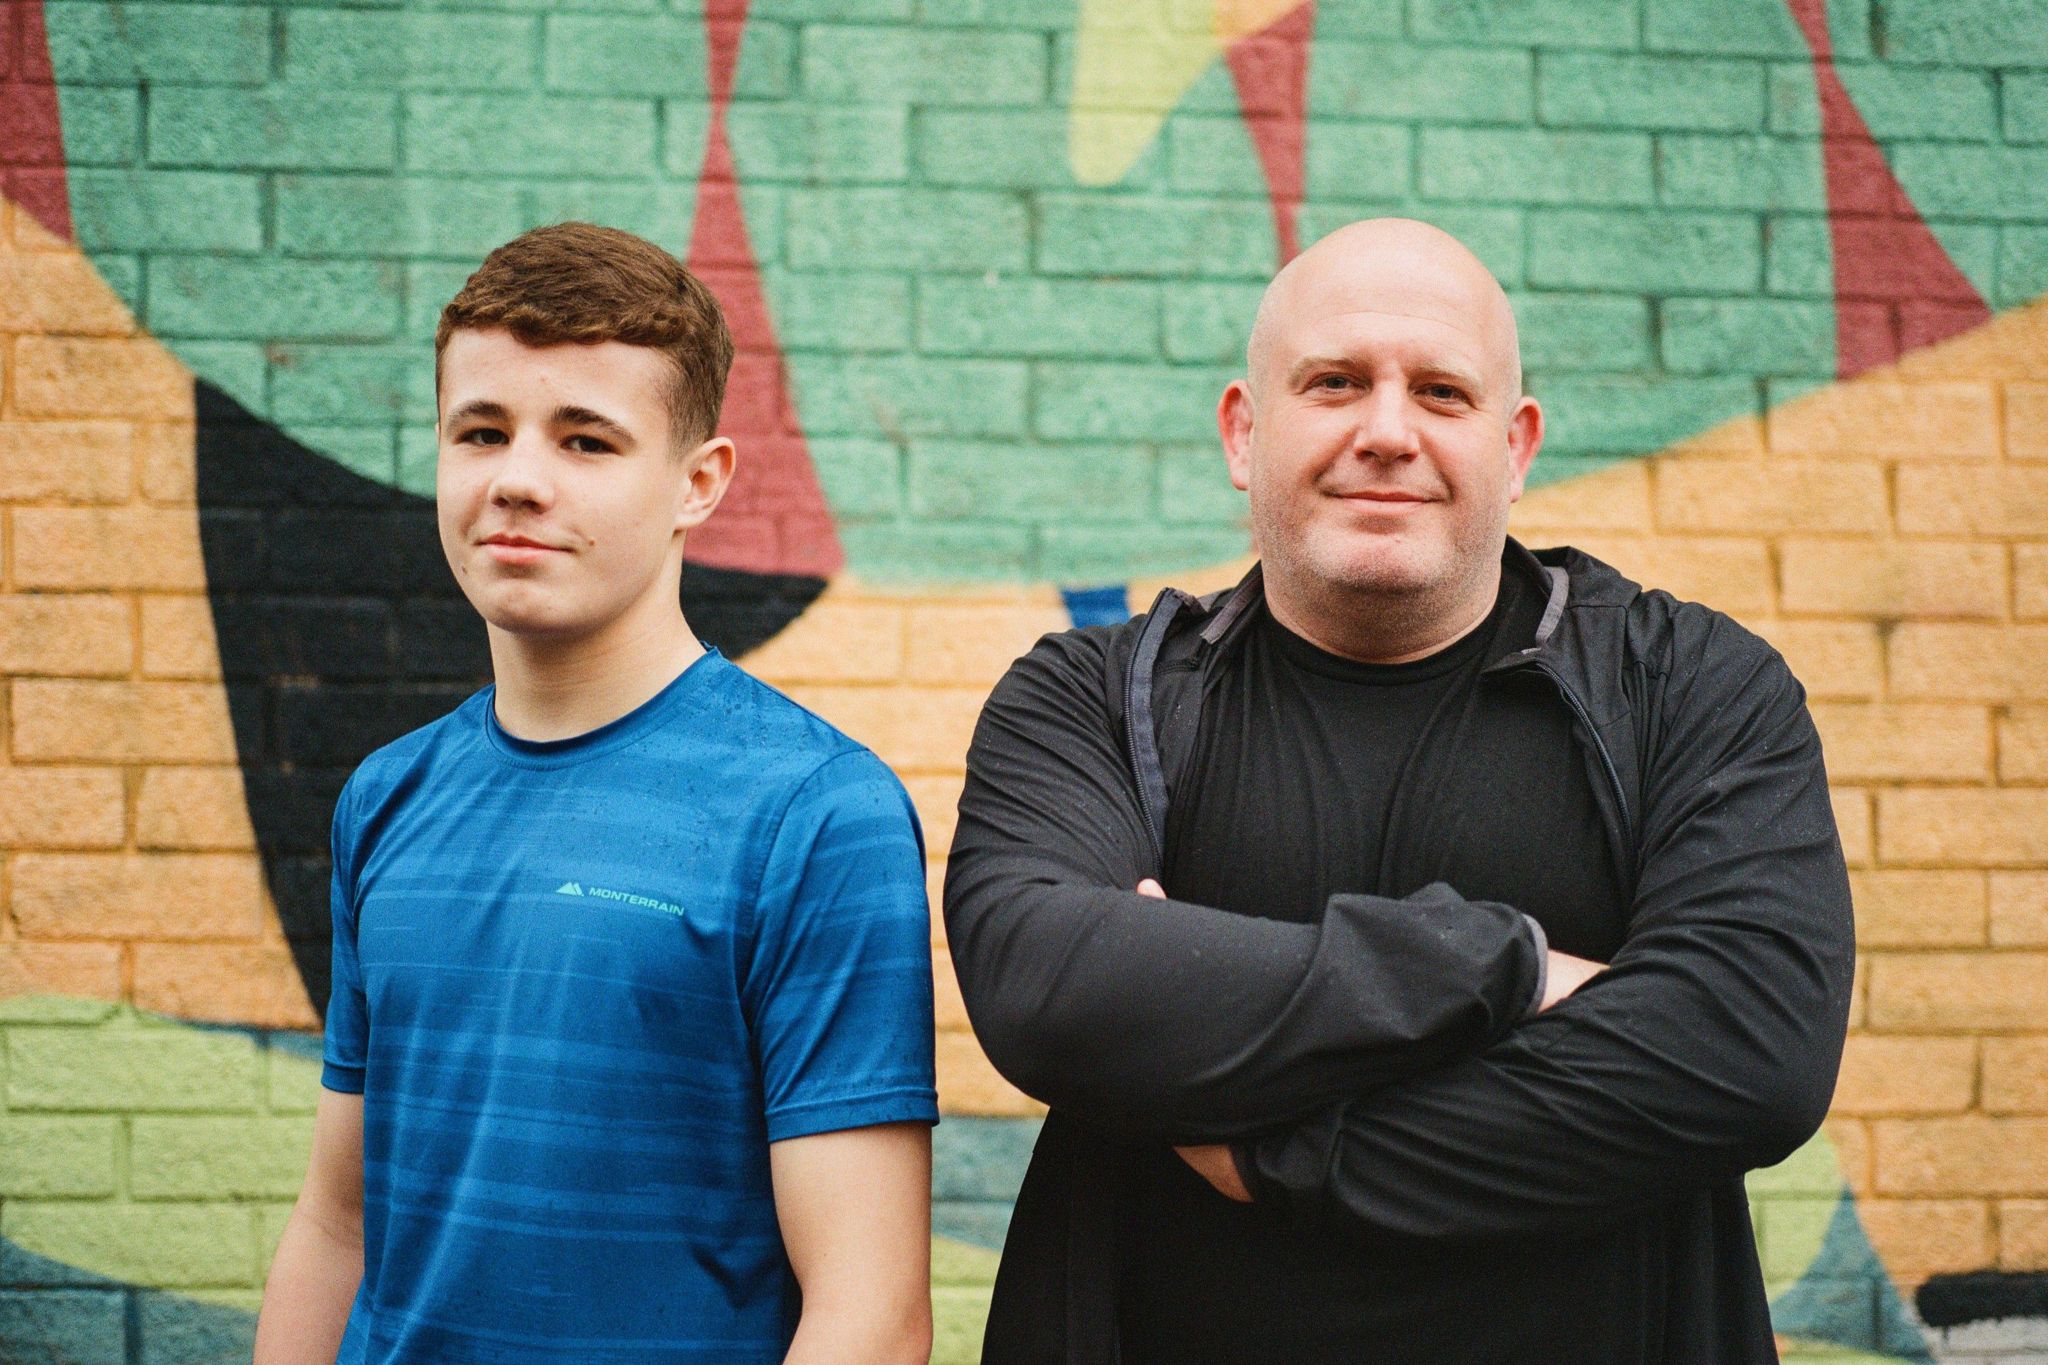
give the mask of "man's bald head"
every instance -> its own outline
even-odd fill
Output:
[[[1379,218],[1352,223],[1325,236],[1279,271],[1266,289],[1256,315],[1247,348],[1248,377],[1255,394],[1268,379],[1263,370],[1272,356],[1274,338],[1284,329],[1321,315],[1340,311],[1393,313],[1430,318],[1467,331],[1478,341],[1499,384],[1498,397],[1505,412],[1521,395],[1522,377],[1516,323],[1507,296],[1489,270],[1456,238],[1433,225],[1407,218]]]

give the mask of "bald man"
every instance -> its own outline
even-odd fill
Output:
[[[1771,648],[1715,611],[1643,589],[1572,549],[1530,553],[1505,528],[1544,435],[1542,408],[1522,390],[1513,315],[1497,283],[1461,244],[1423,223],[1380,219],[1335,232],[1280,272],[1260,305],[1246,366],[1217,409],[1229,478],[1249,495],[1258,565],[1235,590],[1204,601],[1169,592],[1132,623],[1045,637],[992,693],[973,746],[945,888],[949,938],[969,1016],[996,1067],[1051,1108],[1013,1217],[987,1333],[984,1361],[1250,1365],[1268,1361],[1747,1365],[1777,1359],[1741,1175],[1784,1157],[1813,1133],[1828,1106],[1846,1024],[1853,956],[1847,883],[1816,737],[1798,686]]]

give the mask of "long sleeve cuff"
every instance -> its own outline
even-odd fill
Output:
[[[1534,991],[1522,1017],[1526,1019],[1534,1016],[1541,1012],[1546,997],[1549,968],[1547,935],[1537,920],[1525,914],[1522,919],[1533,941],[1535,950],[1536,976]]]

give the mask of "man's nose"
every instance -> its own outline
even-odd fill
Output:
[[[1401,385],[1377,384],[1360,405],[1352,452],[1361,457],[1382,460],[1412,459],[1419,454],[1419,441],[1411,397]]]

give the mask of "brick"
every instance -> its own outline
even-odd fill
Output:
[[[950,847],[957,818],[957,807],[964,778],[956,774],[934,775],[913,775],[904,778],[904,785],[913,802],[927,848],[942,849]]]
[[[292,424],[410,422],[430,425],[436,417],[432,360],[412,346],[282,343],[266,348],[270,361],[271,419]]]
[[[1576,538],[1581,547],[1613,564],[1645,586],[1663,588],[1681,598],[1699,602],[1740,616],[1771,611],[1771,570],[1766,545],[1756,540],[1721,537],[1660,536],[1652,538],[1589,535]]]
[[[2030,5],[2004,0],[1887,0],[1885,7],[1886,54],[1892,60],[1915,63],[1997,66],[2048,66],[2048,39]]]
[[[1903,183],[1911,185],[1920,201],[1941,204],[1943,212],[1955,216],[2038,221],[2048,214],[2048,148],[2004,145],[1981,146],[1951,143],[1900,143],[1891,148],[1891,162]]]
[[[2048,701],[2048,627],[1950,624],[1903,622],[1888,638],[1888,666],[1892,695],[1902,699],[1982,700],[1991,702]]]
[[[1877,956],[1871,962],[1869,1026],[1885,1030],[2019,1030],[2037,1027],[2048,1004],[2048,953],[2008,951],[2004,952],[1951,952]],[[1880,793],[1881,801],[1894,793]]]
[[[1875,843],[1874,824],[1870,795],[1866,790],[1830,787],[1832,811],[1848,866],[1852,868],[1869,865],[1873,861]]]
[[[1244,530],[1167,527],[1119,528],[1063,525],[1042,528],[1035,576],[1068,584],[1091,585],[1137,576],[1171,574],[1179,581],[1186,581],[1191,565],[1197,570],[1230,564],[1229,579],[1242,576],[1233,564],[1249,552],[1249,534]]]
[[[66,252],[0,253],[0,332],[35,332],[65,335],[131,335],[135,330],[134,320],[107,287],[92,263],[82,255]]]
[[[1833,779],[1855,781],[1986,781],[1990,776],[1992,747],[1990,716],[1983,706],[1908,703],[1815,702],[1810,709],[1822,739],[1827,770]]]
[[[64,152],[67,167],[130,165],[140,160],[142,117],[140,87],[103,87],[69,86],[62,95]]]
[[[1877,1188],[1886,1194],[2027,1195],[2037,1192],[2041,1170],[2048,1169],[2048,1119],[1972,1116],[1880,1120],[1874,1124]]]
[[[116,1168],[117,1119],[97,1117],[39,1117],[11,1115],[0,1122],[7,1140],[0,1144],[0,1198],[103,1197],[115,1194],[117,1181]]]
[[[1765,114],[1764,70],[1755,62],[1631,54],[1545,51],[1537,55],[1536,90],[1538,117],[1547,125],[1650,129],[1750,130],[1761,126]]]
[[[189,417],[192,409],[191,380],[187,371],[153,338],[84,338],[25,336],[15,341],[12,377],[15,416],[76,417],[96,419]]]
[[[2018,946],[2048,947],[2048,872],[1993,872],[1990,877],[1990,941],[1999,947]]]
[[[2048,232],[2036,227],[2006,224],[1997,229],[1996,279],[1987,301],[1999,309],[2025,306],[2048,289]]]
[[[1572,209],[1538,209],[1530,217],[1529,278],[1534,285],[1556,288],[1691,293],[1703,290],[1753,291],[1762,277],[1762,241],[1754,219],[1724,214],[1672,213],[1645,215]]]
[[[1999,1251],[1998,1267],[2009,1270],[2038,1270],[2048,1266],[2048,1200],[2005,1200],[1998,1203]]]
[[[1410,130],[1392,125],[1318,120],[1308,129],[1304,168],[1308,183],[1345,184],[1347,196],[1359,199],[1399,199],[1410,190],[1410,167],[1414,161]],[[1256,151],[1245,117],[1184,117],[1170,121],[1166,129],[1167,183],[1175,190],[1208,194],[1241,195],[1258,182]]]
[[[986,696],[977,689],[834,687],[806,686],[790,689],[794,698],[869,747],[898,771],[963,772],[967,746]]]
[[[1874,1246],[1883,1248],[1883,1267],[1898,1285],[1917,1283],[1934,1274],[1976,1271],[1988,1265],[1994,1255],[1995,1239],[1988,1206],[1982,1200],[1909,1200],[1876,1198],[1858,1200],[1855,1212]]]
[[[810,440],[809,450],[829,505],[840,519],[889,516],[901,511],[902,452],[893,441],[857,438],[821,438]]]
[[[933,106],[1034,105],[1046,97],[1049,49],[1042,38],[1025,33],[813,24],[803,27],[799,50],[799,80],[806,95],[821,102],[853,104],[907,103]]]
[[[317,1040],[312,1040],[313,1048],[303,1056],[284,1040],[273,1038],[267,1048],[268,1106],[271,1112],[281,1114],[311,1114],[316,1111],[321,1088],[319,1081],[321,1066]]]
[[[58,83],[66,85],[190,84],[259,86],[268,79],[271,61],[271,26],[268,14],[244,6],[211,4],[114,8],[98,3],[68,3],[60,1],[43,5],[43,23],[48,34],[51,69]]]
[[[467,180],[459,196],[450,196],[445,179],[407,176],[287,175],[275,180],[277,242],[280,250],[298,256],[427,255],[478,258],[525,227],[518,186]],[[369,16],[388,21],[386,11]]]
[[[979,278],[935,277],[922,281],[918,293],[918,349],[925,354],[1003,355],[1073,359],[1084,357],[1133,358],[1156,356],[1160,351],[1159,320],[1162,290],[1151,284],[1033,279],[987,281]]]
[[[1882,465],[1778,460],[1671,460],[1655,465],[1657,525],[1660,529],[1765,534],[1793,531],[1882,532],[1890,526],[1889,496]]]
[[[287,1198],[295,1197],[305,1176],[312,1135],[311,1119],[302,1117],[246,1117],[227,1118],[139,1115],[132,1120],[130,1152],[132,1194],[139,1199],[225,1199],[269,1196]]]
[[[1041,635],[1068,627],[1064,611],[1054,602],[952,603],[919,602],[910,607],[907,637],[906,678],[920,683],[990,688]]]
[[[2007,595],[2006,561],[2002,546],[1981,543],[1788,539],[1780,544],[1781,606],[1788,613],[1926,618],[1997,617],[2005,614]]]
[[[991,188],[1072,190],[1076,176],[1069,154],[1069,112],[1062,108],[1016,109],[939,109],[918,109],[912,131],[914,165],[919,179],[926,184]],[[1125,188],[1141,188],[1160,181],[1164,142],[1157,140],[1118,184]],[[1156,130],[1157,118],[1138,112],[1126,114],[1094,110],[1090,116],[1098,125],[1128,123],[1136,140],[1145,140]]]
[[[1038,435],[1058,440],[1199,440],[1213,433],[1215,404],[1231,377],[1211,367],[1087,363],[1039,362],[1033,370],[1033,429]]]
[[[1997,772],[2001,783],[2048,783],[2048,708],[2023,707],[2000,711],[1997,722]]]
[[[1739,136],[1668,134],[1657,139],[1659,201],[1684,208],[1783,210],[1825,213],[1829,206],[1821,161],[1812,140],[1779,138],[1766,135]]]
[[[256,1101],[258,1073],[253,1043],[243,1035],[173,1027],[108,1026],[96,1028],[15,1025],[6,1030],[10,1062],[6,1092],[9,1109],[107,1112],[250,1111]]]
[[[746,670],[779,686],[795,683],[884,683],[900,678],[904,664],[905,607],[889,601],[823,601],[813,604],[799,620],[747,656]]]
[[[288,82],[319,88],[358,86],[376,90],[419,88],[436,90],[517,89],[532,81],[532,53],[539,43],[540,19],[526,16],[470,14],[424,14],[380,10],[356,12],[303,8],[282,13],[282,77]],[[697,25],[676,22],[669,27],[680,32],[701,32]],[[703,59],[700,44],[694,67],[701,88]]]
[[[976,192],[862,188],[797,190],[790,193],[789,264],[798,269],[914,269],[920,271],[1022,269],[1027,258],[1029,224],[1022,204],[1010,196]],[[848,253],[848,242],[860,242],[860,251]]]
[[[1872,1190],[1871,1157],[1871,1143],[1868,1124],[1859,1120],[1831,1116],[1825,1123],[1822,1139],[1833,1147],[1839,1177],[1850,1193],[1859,1198],[1865,1197]]]
[[[88,1265],[106,1277],[164,1288],[253,1285],[257,1279],[253,1228],[247,1209],[235,1204],[144,1204],[10,1201],[0,1212],[0,1233],[18,1245],[63,1249],[66,1263]]]
[[[1026,424],[1029,371],[1022,362],[975,359],[907,359],[902,357],[812,356],[797,364],[793,378],[807,433],[823,436],[848,435],[875,436],[878,430],[897,440],[921,436],[1001,437],[1022,435]],[[972,403],[961,402],[957,395],[973,393]]]
[[[728,127],[736,163],[745,168],[747,183],[782,181],[800,184],[902,183],[909,178],[909,113],[901,107],[864,107],[844,108],[738,102],[728,112]],[[670,173],[695,176],[702,140],[678,136],[674,122],[683,111],[671,104],[667,154]]]
[[[126,1292],[106,1289],[37,1287],[20,1290],[0,1290],[0,1341],[21,1344],[21,1359],[60,1359],[80,1365],[125,1365],[129,1358],[126,1349]],[[41,1349],[48,1342],[58,1354],[43,1355]]]
[[[1983,1108],[1988,1114],[2048,1114],[2048,1037],[2037,1036],[2028,1037],[1996,1037],[1983,1039]]]
[[[942,1113],[991,1117],[1037,1117],[1045,1112],[1044,1106],[1026,1096],[999,1075],[985,1057],[971,1033],[947,1031],[937,1034],[938,1075],[940,1079],[940,1106]]]
[[[395,163],[398,119],[397,97],[386,93],[340,92],[300,86],[272,86],[260,91],[232,91],[206,87],[168,87],[153,88],[145,125],[150,165],[238,169],[379,169]]]
[[[407,170],[465,175],[575,176],[597,178],[646,177],[657,171],[655,107],[651,101],[565,96],[417,95],[406,96],[404,165]]]
[[[211,679],[221,674],[211,604],[204,596],[166,596],[152,595],[141,598],[142,664],[144,676],[162,678]]]
[[[15,510],[14,568],[16,585],[32,588],[61,589],[199,589],[207,583],[194,516],[184,509],[121,508],[24,508]]]
[[[1577,204],[1646,205],[1653,199],[1651,138],[1646,134],[1596,131],[1559,131],[1544,129],[1424,128],[1420,139],[1421,194],[1431,199]]]
[[[2013,610],[2016,617],[2023,620],[2040,620],[2048,617],[2048,546],[2033,544],[2013,545]]]
[[[144,771],[137,801],[135,837],[143,850],[250,852],[256,848],[243,776],[238,768],[224,767],[157,767]]]
[[[289,948],[281,943],[151,943],[140,944],[134,949],[133,995],[136,1006],[176,1017],[225,1017],[253,1027],[300,1030],[317,1029],[321,1022],[307,998],[303,983]]]
[[[115,770],[61,767],[0,767],[0,848],[102,848],[120,845],[125,836],[125,793],[121,774]]]
[[[1746,623],[1778,649],[1812,699],[1873,699],[1883,691],[1883,646],[1876,624],[1859,622],[1752,620]]]
[[[1309,67],[1308,106],[1321,116],[1387,120],[1415,120],[1484,124],[1529,122],[1533,113],[1534,62],[1530,52],[1471,47],[1436,47],[1378,42],[1361,43],[1319,40]]]
[[[1248,523],[1249,513],[1247,495],[1231,486],[1220,451],[1196,446],[1169,446],[1158,451],[1160,521],[1172,524],[1242,527]]]
[[[1985,791],[1951,790],[1909,790],[1884,792],[1879,795],[1880,846],[1885,861],[1918,864],[1943,863],[1980,863],[1987,866],[2008,866],[2048,861],[2048,790],[2012,789]]]
[[[1116,445],[1041,444],[1033,447],[1028,459],[1018,459],[1015,446],[914,440],[909,448],[908,495],[910,512],[917,517],[954,519],[993,517],[1016,522],[1058,524],[1076,521],[1141,521],[1150,516],[1154,478],[1152,463],[1146,452]]]
[[[1242,366],[1250,327],[1265,286],[1257,284],[1190,282],[1162,290],[1165,354],[1170,360],[1215,362]]]
[[[2019,465],[1959,466],[1952,464],[1901,463],[1897,475],[1899,529],[1905,533],[1954,534],[2006,537],[2037,534],[2048,525],[2048,468]]]
[[[1949,947],[1978,945],[1987,942],[1987,883],[1982,871],[1890,870],[1851,873],[1858,942],[1865,947]]]
[[[1719,0],[1713,5],[1700,5],[1691,0],[1645,0],[1643,26],[1644,46],[1653,50],[1692,54],[1740,54],[1810,59],[1808,46],[1790,11],[1777,0]],[[1829,16],[1831,45],[1837,58],[1867,57],[1872,49],[1867,17],[1836,4]]]
[[[14,858],[12,872],[12,918],[26,936],[45,938],[251,938],[258,932],[263,892],[261,866],[252,855],[206,854],[20,854]]]
[[[55,675],[126,675],[132,667],[134,650],[130,607],[126,601],[108,595],[0,595],[0,673],[14,676]]]
[[[0,421],[0,501],[31,502],[43,500],[88,503],[124,502],[131,497],[135,480],[135,442],[131,425],[118,422]]]
[[[217,686],[178,682],[114,682],[30,679],[14,683],[12,716],[14,753],[17,759],[125,762],[236,762],[238,753],[224,694]]]
[[[876,575],[923,581],[983,582],[1031,577],[1034,566],[1032,536],[1028,529],[991,522],[924,524],[906,521],[842,522],[841,539],[850,560]]]
[[[1755,298],[1671,299],[1661,304],[1659,338],[1664,365],[1675,372],[1709,374],[1742,373],[1833,378],[1836,364],[1834,311],[1832,305],[1816,302]]]
[[[121,950],[112,944],[16,942],[0,942],[0,1017],[20,1017],[4,1013],[6,1000],[32,1001],[40,997],[70,997],[82,1000],[113,1000],[121,994]]]
[[[1518,325],[1524,367],[1545,374],[1576,371],[1625,372],[1653,367],[1649,303],[1641,298],[1606,295],[1560,294],[1519,294],[1510,297]],[[1247,331],[1252,310],[1246,311],[1243,326]]]
[[[1585,5],[1569,0],[1418,0],[1409,10],[1415,36],[1429,41],[1471,45],[1609,48],[1633,48],[1638,40],[1635,7]]]
[[[1651,461],[1621,461],[1560,484],[1549,484],[1525,496],[1511,512],[1511,532],[1519,537],[1534,536],[1543,540],[1567,539],[1584,531],[1637,531],[1651,523]],[[1536,468],[1540,476],[1549,462],[1540,457]],[[1212,462],[1220,465],[1220,457],[1212,456]],[[1212,477],[1221,478],[1220,467]]]
[[[236,260],[213,257],[159,257],[153,261],[147,299],[147,320],[157,336],[246,337],[281,340],[381,339],[397,333],[404,276],[394,265],[375,263],[268,259]]]
[[[2035,384],[2009,383],[2004,386],[2006,455],[2016,459],[2048,459],[2048,383]]]
[[[1989,73],[1949,68],[1897,65],[1886,62],[1838,62],[1835,67],[1849,91],[1858,113],[1878,140],[1921,138],[1956,140],[1985,140],[1996,132],[1996,103]],[[1822,127],[1812,65],[1803,62],[1773,66],[1770,73],[1770,127],[1776,132],[1818,137]],[[2010,138],[2011,96],[2015,74],[2006,75],[2008,135]]]
[[[1963,1112],[1970,1107],[1975,1091],[1977,1044],[1970,1038],[1889,1037],[1859,1034],[1848,1039],[1832,1106],[1835,1113],[1872,1116]]]

